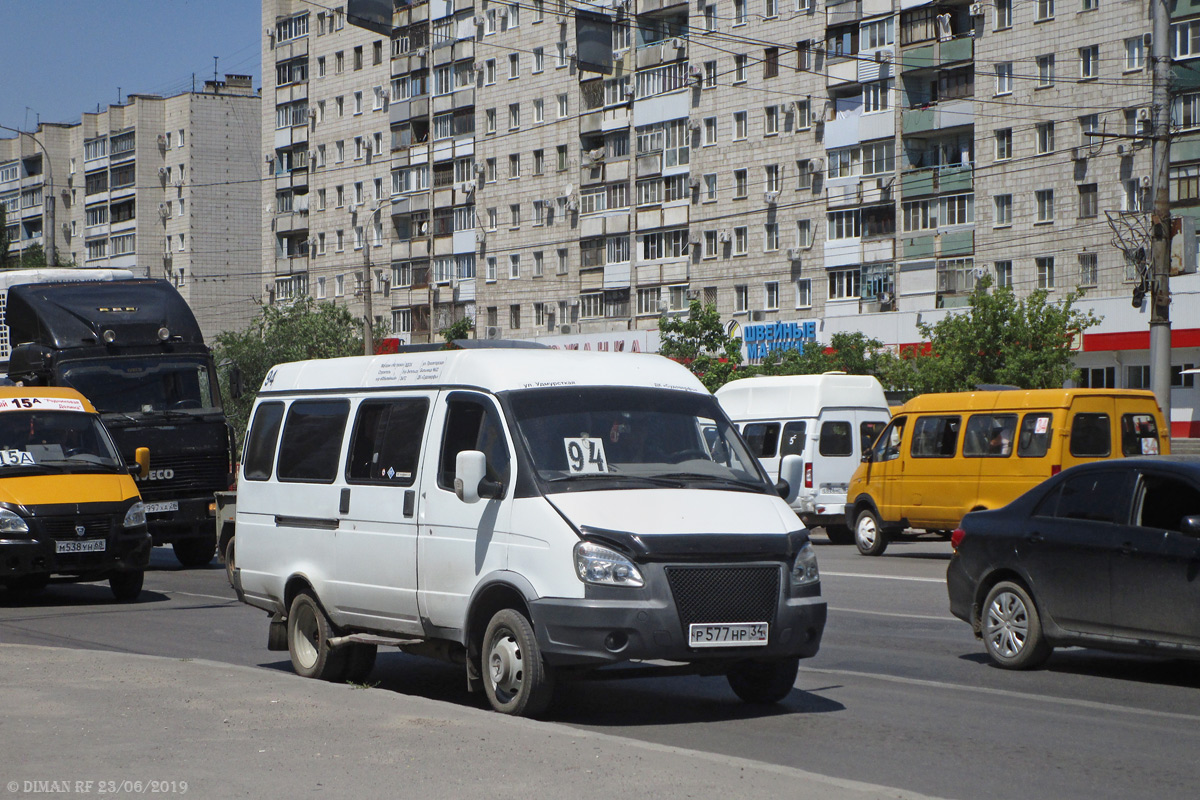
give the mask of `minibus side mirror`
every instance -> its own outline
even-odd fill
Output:
[[[863,451],[861,458],[861,463],[871,463],[873,460],[873,450],[869,447]]]
[[[456,458],[456,477],[454,483],[456,497],[467,503],[474,503],[482,499],[493,499],[501,497],[503,493],[503,487],[501,483],[486,478],[486,456],[478,449],[459,452]]]
[[[776,489],[781,497],[791,504],[795,499],[802,484],[804,471],[804,460],[800,455],[791,454],[783,457],[780,468],[779,479],[776,484]]]
[[[146,447],[139,447],[135,449],[135,463],[127,466],[130,474],[139,478],[143,478],[147,477],[149,473],[150,457],[150,450]]]

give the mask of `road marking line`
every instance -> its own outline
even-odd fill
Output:
[[[1198,715],[1138,708],[1094,701],[1083,700],[984,687],[973,686],[850,670],[823,669],[801,666],[799,671],[803,673],[848,676],[864,678],[941,690],[951,689],[967,693],[977,693],[1039,703],[1053,703],[1087,709],[1109,712],[1123,712],[1136,715],[1195,722],[1200,720]]]
[[[831,572],[822,569],[819,573],[823,576],[827,575],[837,577],[865,578],[889,580],[895,580],[945,584],[945,578],[932,578],[901,576],[893,576],[872,574],[858,573]]]
[[[888,617],[934,621],[942,621],[959,622],[959,620],[951,615],[939,616],[878,611],[833,607],[828,607],[828,611]]]

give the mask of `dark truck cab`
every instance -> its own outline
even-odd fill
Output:
[[[213,359],[191,310],[170,282],[159,280],[121,280],[117,281],[22,284],[9,289],[5,314],[12,344],[7,377],[25,385],[74,387],[95,406],[127,462],[132,461],[137,447],[147,447],[151,455],[149,474],[137,480],[154,545],[171,543],[179,561],[187,567],[208,564],[215,551],[215,493],[231,486],[234,434],[223,412]]]

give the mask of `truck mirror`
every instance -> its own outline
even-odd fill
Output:
[[[454,486],[456,496],[465,503],[476,503],[481,499],[480,485],[484,480],[486,472],[486,456],[479,450],[467,450],[457,453]]]
[[[150,457],[150,450],[146,447],[136,447],[134,458],[136,463],[129,467],[130,473],[136,477],[143,478],[147,477],[149,473]]]
[[[228,375],[228,382],[230,395],[231,399],[239,399],[244,393],[244,377],[242,372],[238,366],[235,365],[230,368]]]

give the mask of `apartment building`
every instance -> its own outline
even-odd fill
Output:
[[[1054,301],[1079,288],[1104,322],[1077,342],[1087,385],[1146,386],[1148,307],[1130,304],[1142,277],[1113,240],[1146,224],[1150,195],[1151,74],[1148,6],[1146,0],[845,0],[600,0],[594,3],[462,0],[395,4],[390,37],[347,22],[344,7],[317,8],[297,0],[265,0],[265,63],[275,67],[275,122],[268,152],[303,151],[266,199],[278,300],[301,291],[366,309],[408,341],[425,341],[462,315],[474,319],[479,337],[534,338],[577,344],[654,331],[660,314],[684,311],[692,298],[713,304],[755,359],[780,346],[857,329],[899,348],[921,341],[917,326],[961,307],[982,275],[1023,295],[1044,288]],[[1200,55],[1200,2],[1172,8],[1173,104],[1172,203],[1177,217],[1200,216],[1200,85],[1188,63]],[[1200,362],[1200,284],[1190,246],[1173,279],[1177,426],[1191,430],[1195,400],[1185,368]],[[612,59],[576,52],[607,36]],[[325,195],[297,211],[303,189]],[[1186,222],[1177,241],[1195,237]]]
[[[259,229],[259,98],[249,77],[229,75],[222,81],[206,81],[203,89],[174,96],[130,95],[124,103],[85,113],[77,125],[41,124],[35,133],[0,141],[0,199],[9,209],[9,237],[17,250],[46,241],[42,220],[45,200],[55,200],[55,238],[59,263],[70,261],[81,267],[125,268],[140,276],[171,280],[191,306],[206,336],[244,327],[255,315],[261,291]]]

